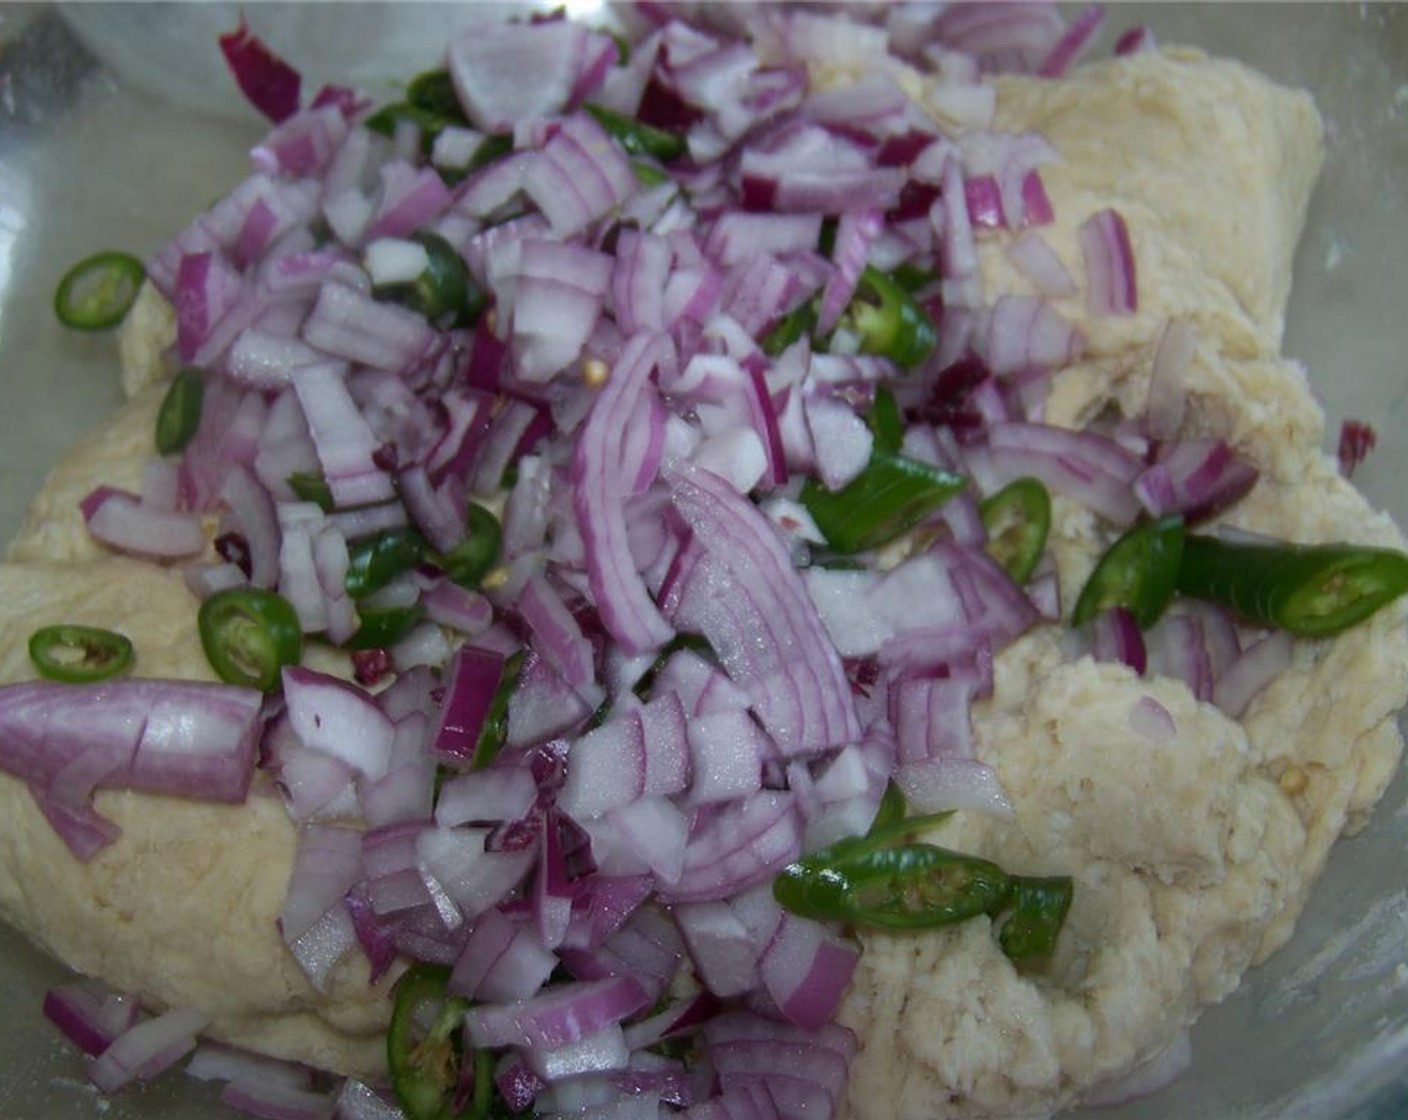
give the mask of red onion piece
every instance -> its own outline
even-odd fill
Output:
[[[1101,4],[1091,4],[1081,11],[1063,33],[1039,67],[1037,72],[1039,76],[1047,78],[1061,78],[1089,45],[1103,20],[1104,10]]]
[[[1006,252],[1016,268],[1036,287],[1038,294],[1049,297],[1066,297],[1078,294],[1078,287],[1060,259],[1041,235],[1029,229],[1007,247]]]
[[[579,24],[565,19],[535,23],[485,24],[459,34],[449,43],[447,64],[459,101],[470,121],[484,132],[503,132],[524,120],[549,116],[564,109],[573,91],[590,32]]]
[[[465,1024],[472,1045],[493,1047],[518,1046],[554,1049],[585,1038],[632,1015],[647,1005],[648,997],[641,985],[631,977],[621,976],[590,982],[565,984],[531,998],[500,1005],[482,1005],[471,1008],[466,1014]]]
[[[283,669],[283,690],[291,726],[304,746],[341,760],[374,781],[386,774],[395,736],[394,727],[369,695],[355,686],[331,676],[300,667]]]
[[[1191,439],[1161,447],[1159,459],[1134,481],[1133,490],[1142,505],[1155,518],[1178,511],[1190,524],[1205,519],[1229,507],[1246,495],[1259,479],[1259,471],[1235,453],[1222,439]]]
[[[1377,433],[1372,425],[1359,420],[1347,419],[1341,423],[1337,446],[1337,456],[1340,472],[1344,478],[1352,478],[1355,471],[1368,457],[1377,444]]]
[[[100,487],[85,497],[81,508],[89,534],[103,545],[134,555],[155,559],[178,559],[198,555],[206,550],[208,543],[198,515],[154,508],[130,493],[109,487]]]
[[[140,1022],[118,1036],[89,1067],[89,1077],[102,1093],[113,1093],[134,1079],[143,1080],[157,1076],[195,1047],[197,1034],[210,1023],[209,1017],[197,1011],[177,1010]]]
[[[1243,652],[1217,675],[1212,688],[1212,702],[1229,716],[1237,720],[1242,716],[1251,700],[1278,676],[1293,665],[1294,643],[1290,634],[1284,631],[1276,631],[1260,640]]]
[[[1131,612],[1125,607],[1115,607],[1098,614],[1092,623],[1091,631],[1092,655],[1096,661],[1123,663],[1142,676],[1147,667],[1147,656],[1143,635]]]
[[[58,986],[46,992],[43,1004],[43,1014],[72,1042],[89,1055],[96,1057],[109,1047],[114,1040],[136,1024],[140,1010],[140,1002],[136,996],[111,992],[103,985],[95,981],[81,981]]]
[[[299,73],[270,50],[257,35],[253,35],[242,15],[237,30],[220,36],[218,42],[227,64],[242,92],[255,108],[276,123],[284,120],[297,110],[300,98],[301,78]]]
[[[1120,316],[1133,314],[1138,308],[1137,282],[1135,258],[1127,226],[1121,214],[1113,209],[1105,209],[1091,216],[1079,227],[1078,234],[1085,262],[1087,275],[1087,303],[1092,316]]]

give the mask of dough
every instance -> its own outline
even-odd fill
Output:
[[[1040,971],[1021,972],[999,950],[985,918],[925,936],[863,935],[865,951],[841,1016],[861,1037],[846,1104],[854,1120],[1045,1115],[1165,1048],[1207,1003],[1226,997],[1245,970],[1285,941],[1331,843],[1378,800],[1402,749],[1393,715],[1408,697],[1408,645],[1401,606],[1333,642],[1300,645],[1294,667],[1256,699],[1240,724],[1197,702],[1179,681],[1140,681],[1122,667],[1066,659],[1056,630],[1032,633],[1000,656],[995,694],[974,713],[979,755],[995,767],[1017,810],[1012,823],[961,813],[934,833],[936,841],[993,858],[1018,874],[1073,874],[1077,895],[1056,960]],[[1283,90],[1238,65],[1178,50],[1096,64],[1059,83],[999,79],[998,127],[1043,132],[1064,158],[1043,172],[1058,221],[1042,231],[1074,276],[1084,274],[1075,230],[1093,211],[1115,205],[1127,219],[1138,262],[1141,309],[1132,317],[1091,320],[1079,297],[1057,303],[1089,336],[1089,357],[1056,378],[1047,409],[1051,421],[1079,426],[1105,410],[1142,411],[1155,339],[1170,316],[1192,321],[1201,337],[1190,380],[1189,432],[1224,436],[1263,470],[1263,481],[1229,521],[1296,540],[1403,541],[1387,519],[1373,514],[1319,451],[1323,421],[1300,369],[1278,357],[1292,255],[1321,156],[1319,120],[1307,96]],[[124,828],[122,839],[84,866],[71,859],[19,783],[0,775],[0,913],[61,959],[163,1005],[193,1006],[214,1015],[214,1036],[346,1072],[376,1073],[388,1003],[355,953],[342,963],[327,995],[309,987],[274,929],[293,852],[294,832],[276,798],[259,792],[244,807],[209,807],[141,794],[103,793],[97,806]],[[75,503],[98,481],[135,487],[162,387],[149,384],[170,330],[169,311],[144,302],[123,346],[131,403],[56,468],[0,571],[0,595],[14,607],[0,624],[0,679],[28,676],[22,641],[35,626],[61,618],[123,629],[134,639],[145,676],[207,677],[191,624],[195,604],[174,572],[106,555],[86,537]],[[1088,513],[1059,500],[1053,542],[1065,596],[1078,589],[1104,542]],[[992,238],[981,246],[987,294],[1031,291]],[[1149,696],[1165,706],[1181,732],[1177,740],[1150,740],[1130,714]]]
[[[1125,667],[1067,660],[1051,630],[1027,636],[998,658],[995,695],[974,713],[979,757],[994,766],[1017,811],[1013,823],[965,813],[934,832],[934,842],[985,856],[1022,875],[1073,874],[1075,899],[1053,963],[1025,974],[1003,955],[985,919],[923,937],[862,933],[864,953],[840,1017],[862,1040],[848,1083],[848,1109],[857,1120],[1041,1116],[1078,1101],[1082,1092],[1164,1051],[1205,1005],[1234,992],[1244,971],[1286,942],[1334,839],[1361,820],[1382,794],[1402,752],[1396,713],[1408,698],[1408,647],[1401,604],[1330,643],[1299,643],[1294,667],[1256,697],[1240,723],[1197,701],[1180,681],[1138,679]],[[1188,434],[1222,436],[1263,470],[1263,479],[1226,522],[1295,541],[1349,540],[1403,547],[1403,537],[1387,518],[1372,511],[1320,450],[1324,420],[1300,368],[1278,356],[1292,257],[1321,158],[1319,120],[1307,96],[1281,89],[1237,64],[1177,51],[1095,64],[1058,83],[999,78],[998,127],[1042,132],[1064,158],[1042,172],[1058,218],[1041,231],[1074,276],[1084,275],[1076,228],[1093,212],[1113,204],[1127,220],[1138,266],[1140,310],[1127,318],[1090,318],[1078,296],[1056,304],[1090,339],[1089,357],[1058,375],[1047,407],[1050,422],[1080,427],[1110,407],[1132,416],[1144,410],[1154,341],[1171,316],[1195,323],[1201,338],[1189,382]],[[1078,592],[1099,553],[1092,516],[1058,498],[1054,544],[1065,602]],[[980,252],[987,293],[1033,290],[991,240]],[[1155,742],[1137,730],[1130,714],[1151,695],[1172,715],[1179,737]]]

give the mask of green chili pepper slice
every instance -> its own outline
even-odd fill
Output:
[[[867,551],[886,544],[921,522],[964,488],[964,477],[899,454],[876,448],[862,473],[840,490],[831,491],[815,480],[806,481],[799,499],[811,514],[831,549],[844,554]]]
[[[449,72],[445,70],[429,70],[414,77],[406,89],[406,101],[410,104],[443,117],[467,122]]]
[[[315,503],[325,512],[332,512],[336,506],[329,486],[324,475],[320,472],[295,472],[287,477],[287,483],[296,496],[301,500]]]
[[[118,675],[129,666],[133,658],[133,645],[126,636],[106,629],[74,624],[58,624],[40,628],[31,635],[28,642],[28,652],[39,674],[48,679],[69,683],[93,683]]]
[[[816,300],[810,300],[785,315],[762,337],[761,346],[765,354],[771,357],[777,357],[805,335],[810,334],[816,326],[817,318]]]
[[[1017,584],[1024,584],[1030,578],[1043,553],[1049,532],[1051,516],[1051,498],[1043,484],[1034,478],[1024,477],[1016,480],[983,501],[980,506],[980,514],[988,536],[987,551],[1008,573]]]
[[[998,937],[1001,948],[1012,961],[1019,962],[1049,956],[1053,951],[1073,898],[1073,880],[1068,876],[1044,878],[1011,876],[1010,914],[1001,927]]]
[[[506,741],[508,726],[508,708],[512,697],[518,686],[525,660],[523,652],[519,651],[507,658],[503,666],[502,675],[487,712],[475,748],[471,768],[477,770],[488,768],[497,757]]]
[[[473,1108],[457,1111],[453,1104],[459,1081],[459,1068],[464,1056],[463,1021],[470,1004],[466,999],[448,995],[449,967],[419,963],[409,968],[396,983],[394,1007],[387,1034],[387,1061],[396,1100],[410,1120],[457,1120],[461,1117],[487,1115]],[[481,1072],[476,1057],[476,1074]],[[484,1078],[492,1087],[492,1077]]]
[[[889,453],[898,453],[902,445],[904,433],[904,418],[893,393],[882,386],[876,392],[872,406],[866,417],[866,422],[874,437],[874,447]]]
[[[900,283],[870,265],[862,271],[855,296],[842,317],[842,325],[857,336],[860,352],[890,358],[906,369],[921,364],[934,350],[937,339],[934,324],[917,301]]]
[[[157,415],[154,442],[158,454],[164,456],[177,454],[185,449],[198,429],[202,411],[204,380],[201,371],[192,367],[184,367],[176,374],[164,396]]]
[[[395,302],[419,313],[434,325],[444,328],[473,326],[488,305],[488,296],[472,277],[464,260],[449,242],[432,231],[420,231],[410,235],[409,239],[421,245],[427,252],[427,266],[416,279],[407,283],[381,285],[373,289],[374,298]]]
[[[1171,600],[1179,583],[1180,561],[1185,545],[1184,523],[1180,515],[1171,515],[1155,521],[1136,525],[1118,538],[1102,557],[1081,591],[1073,613],[1073,625],[1083,625],[1104,610],[1118,606],[1128,608],[1141,627],[1147,628],[1153,625]]]
[[[604,130],[614,138],[628,154],[638,156],[650,156],[665,164],[686,155],[688,149],[687,142],[683,136],[645,124],[633,118],[616,112],[598,104],[586,103],[582,107],[601,124]]]
[[[515,149],[512,134],[491,134],[484,139],[476,150],[469,166],[469,170],[478,170],[511,154]]]
[[[983,913],[994,913],[1007,901],[1011,880],[1000,867],[986,860],[927,844],[907,844],[898,846],[845,852],[826,863],[804,860],[790,865],[774,880],[774,896],[785,909],[804,917],[895,929],[928,929],[958,923]]]
[[[358,607],[359,627],[355,633],[343,643],[343,648],[354,650],[387,648],[402,640],[425,617],[426,609],[421,603],[403,607],[374,607],[363,604]]]
[[[470,503],[467,510],[465,538],[437,561],[453,582],[472,590],[478,588],[485,577],[498,562],[502,548],[502,529],[498,520],[492,512],[477,503]]]
[[[1176,584],[1182,594],[1219,603],[1250,620],[1306,637],[1332,636],[1364,620],[1408,591],[1408,555],[1394,550],[1338,543],[1321,545],[1234,543],[1200,535],[1189,535],[1184,546]]]
[[[302,650],[302,632],[296,612],[288,601],[274,592],[252,588],[230,588],[213,594],[201,604],[197,617],[199,637],[206,657],[217,674],[224,681],[269,692],[279,688],[282,668],[299,663]]]
[[[97,253],[75,264],[61,279],[54,296],[54,310],[60,322],[73,329],[96,331],[112,328],[121,322],[133,304],[145,278],[145,267],[139,259],[125,252],[109,250]]]
[[[907,292],[914,293],[941,279],[937,270],[923,268],[912,263],[907,262],[899,266],[890,274],[892,279]]]
[[[348,595],[359,600],[385,587],[402,574],[416,567],[427,557],[428,545],[423,536],[415,529],[394,529],[353,543],[349,549],[349,562],[344,582]]]
[[[630,165],[637,182],[643,187],[648,188],[661,185],[671,181],[671,177],[667,172],[653,164],[640,160],[633,160]]]

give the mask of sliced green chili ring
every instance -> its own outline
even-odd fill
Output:
[[[408,968],[395,985],[395,1001],[387,1035],[387,1060],[395,1098],[409,1120],[453,1120],[482,1113],[454,1109],[454,1101],[460,1078],[460,1065],[464,1055],[463,1021],[470,1002],[448,994],[449,967],[418,963]]]
[[[894,395],[890,390],[882,387],[876,390],[873,404],[866,416],[866,422],[874,437],[874,446],[883,452],[898,453],[902,445],[904,432],[904,418]]]
[[[126,636],[106,629],[75,624],[58,624],[40,628],[31,635],[28,642],[28,652],[39,674],[47,679],[69,683],[91,683],[104,680],[120,674],[130,665],[133,658],[133,645]]]
[[[472,590],[477,589],[485,577],[498,563],[502,548],[502,529],[498,520],[492,512],[477,503],[469,503],[466,516],[466,536],[448,553],[439,558],[438,564],[455,583]]]
[[[870,265],[861,274],[855,295],[842,318],[842,326],[857,337],[861,353],[888,357],[907,369],[920,364],[932,354],[937,340],[934,324],[917,301],[900,283]]]
[[[1237,543],[1191,534],[1185,542],[1177,582],[1182,594],[1219,603],[1247,619],[1306,637],[1329,637],[1365,620],[1408,591],[1408,555],[1394,550],[1338,543],[1316,545]]]
[[[830,547],[844,555],[882,547],[921,522],[965,488],[964,477],[902,455],[876,448],[862,473],[840,490],[831,491],[810,478],[801,490],[800,501],[807,508]]]
[[[783,316],[762,338],[761,345],[764,353],[771,357],[777,357],[800,339],[814,330],[817,320],[817,308],[815,300],[810,300]]]
[[[1003,566],[1016,583],[1023,584],[1030,578],[1042,555],[1049,532],[1051,516],[1051,502],[1049,493],[1041,481],[1026,476],[1016,480],[983,501],[980,506],[981,517],[988,536],[987,552]]]
[[[1034,878],[1019,876],[1010,876],[1011,894],[1008,902],[1011,912],[1002,925],[998,935],[999,945],[1011,960],[1018,962],[1049,956],[1053,952],[1073,898],[1073,880],[1069,877]]]
[[[288,486],[300,500],[316,503],[324,512],[332,512],[336,506],[326,477],[320,472],[295,472],[287,478]]]
[[[146,275],[143,263],[136,257],[124,252],[110,250],[97,253],[84,259],[67,271],[61,279],[55,293],[53,307],[60,322],[73,329],[97,331],[115,327],[124,319],[135,301]]]
[[[1148,628],[1154,624],[1172,599],[1179,581],[1180,559],[1185,546],[1184,524],[1180,515],[1171,515],[1159,520],[1136,525],[1115,541],[1102,557],[1081,591],[1073,613],[1073,624],[1078,626],[1087,623],[1103,610],[1121,606],[1129,610],[1141,627]]]
[[[374,298],[392,301],[419,313],[434,325],[444,328],[473,326],[488,305],[488,296],[470,274],[465,261],[448,241],[432,231],[418,231],[408,238],[426,249],[427,265],[420,275],[410,282],[381,285],[373,289]]]
[[[986,860],[924,843],[847,852],[824,865],[805,860],[790,865],[774,880],[774,896],[781,905],[800,916],[890,929],[929,929],[962,922],[983,913],[994,913],[1007,901],[1011,880],[1000,867]]]
[[[616,112],[598,104],[587,103],[582,107],[601,124],[604,130],[614,138],[628,154],[638,156],[650,156],[665,164],[685,155],[689,149],[684,136],[645,124],[633,118]]]
[[[343,643],[343,648],[353,650],[387,648],[402,640],[425,617],[426,609],[421,603],[403,607],[374,607],[363,604],[358,606],[357,611],[360,624],[356,632]]]
[[[184,367],[176,374],[164,396],[157,415],[154,440],[157,453],[163,456],[178,454],[187,446],[199,427],[202,409],[204,380],[202,372],[192,367]]]
[[[299,663],[302,651],[302,632],[296,612],[288,601],[274,592],[251,588],[230,588],[213,594],[201,604],[197,620],[201,644],[208,660],[218,676],[224,681],[269,692],[279,688],[282,668]]]
[[[358,541],[349,546],[349,562],[344,582],[345,589],[351,597],[360,599],[385,587],[398,577],[420,564],[428,554],[428,544],[420,533],[414,529],[407,528],[387,531]]]
[[[507,737],[509,703],[518,685],[525,659],[523,652],[519,651],[507,658],[504,664],[502,675],[487,712],[476,744],[471,768],[476,770],[485,769],[493,763],[502,749]]]

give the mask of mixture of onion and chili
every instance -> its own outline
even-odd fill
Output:
[[[176,1066],[223,1085],[225,1103],[254,1117],[430,1120],[518,1115],[739,1120],[1032,1115],[1153,1090],[1187,1068],[1186,1026],[1289,933],[1303,890],[1238,886],[1284,835],[1307,891],[1328,844],[1383,791],[1374,774],[1324,812],[1315,744],[1276,756],[1259,729],[1284,695],[1309,697],[1373,636],[1381,707],[1358,716],[1391,773],[1408,666],[1401,625],[1408,556],[1318,450],[1317,409],[1278,351],[1287,278],[1279,260],[1259,261],[1269,293],[1247,292],[1159,224],[1176,211],[1127,175],[1128,205],[1083,181],[1082,114],[1111,110],[1156,129],[1141,99],[1241,98],[1308,168],[1270,236],[1295,242],[1318,155],[1318,121],[1307,99],[1195,52],[1162,51],[1143,28],[1119,38],[1114,59],[1070,72],[1101,30],[1098,6],[1065,20],[1047,4],[822,8],[645,4],[610,33],[550,15],[458,34],[443,61],[379,107],[348,88],[303,89],[298,73],[243,27],[220,40],[239,87],[274,123],[241,183],[146,260],[104,250],[65,275],[54,310],[70,327],[150,335],[140,486],[91,485],[74,508],[99,563],[159,567],[204,655],[188,679],[144,670],[143,631],[68,612],[28,627],[29,678],[0,686],[0,762],[93,883],[172,798],[267,814],[291,837],[278,912],[261,926],[297,974],[277,1014],[313,1015],[330,992],[366,1008],[373,1051],[305,1046],[128,970],[54,989],[44,1005],[105,1093]],[[1104,943],[1143,953],[1132,915],[1151,915],[1170,943],[1203,920],[1250,931],[1212,972],[1200,947],[1163,978],[1143,959],[1152,1003],[1121,1028]],[[1282,444],[1263,439],[1248,408],[1266,382]],[[1312,484],[1334,514],[1286,521]],[[22,534],[0,580],[46,555]],[[1373,444],[1363,426],[1347,432],[1346,472]],[[1041,105],[1051,128],[1015,127],[1017,105]],[[1212,295],[1168,296],[1166,277],[1192,277]],[[1029,1051],[1049,1010],[1053,1043],[1039,1055]]]

